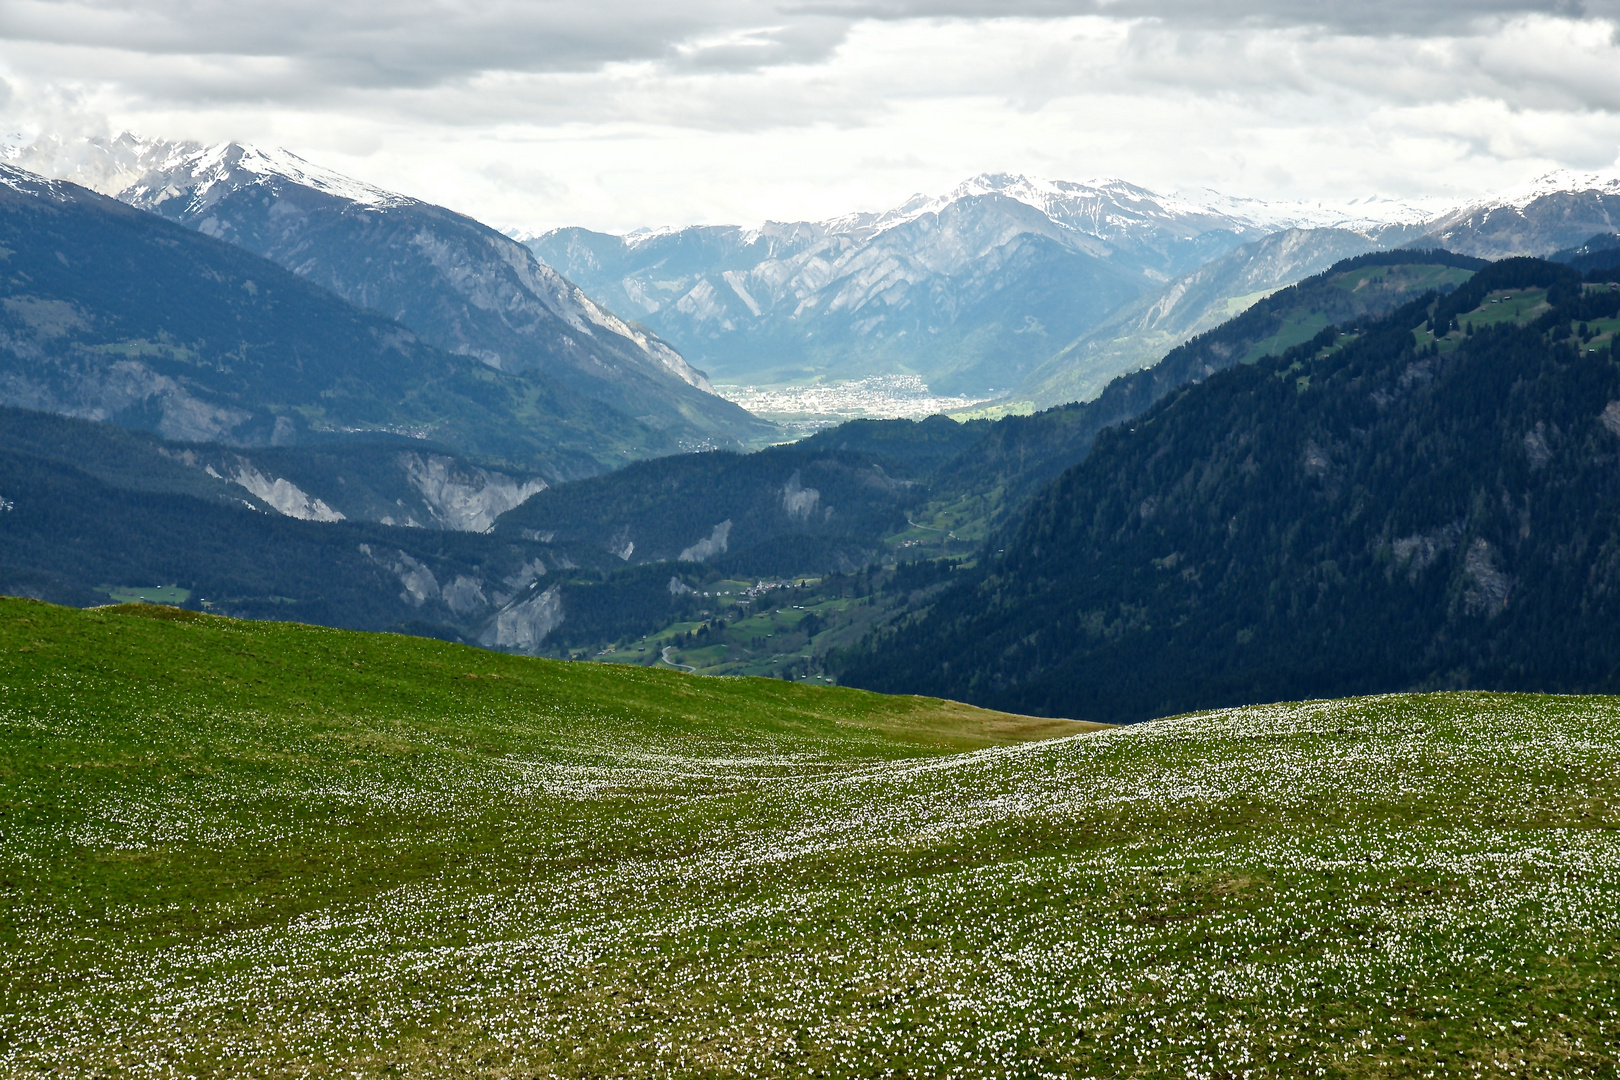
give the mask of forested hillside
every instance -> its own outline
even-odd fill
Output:
[[[332,626],[406,632],[523,650],[560,622],[554,585],[559,569],[587,575],[593,554],[517,538],[326,519],[302,520],[275,511],[239,485],[167,456],[178,447],[112,428],[110,437],[80,440],[67,448],[28,447],[8,429],[0,443],[0,592],[84,606],[141,598],[245,617],[290,619]],[[76,435],[69,420],[53,427]],[[79,427],[105,432],[108,426],[80,423]],[[16,419],[13,411],[5,410],[0,425]]]
[[[523,471],[504,472],[476,465],[441,443],[383,432],[323,440],[304,446],[252,447],[164,440],[148,432],[49,413],[0,406],[0,448],[68,465],[117,488],[150,493],[184,494],[313,521],[351,520],[486,533],[498,515],[547,485],[543,479]]]
[[[1008,417],[992,426],[983,441],[939,471],[938,488],[943,499],[994,493],[994,521],[1021,510],[1026,499],[1059,474],[1085,457],[1098,433],[1142,413],[1172,391],[1238,363],[1251,362],[1306,340],[1330,325],[1346,327],[1361,317],[1379,317],[1428,289],[1453,289],[1486,262],[1448,252],[1423,250],[1374,253],[1345,260],[1319,274],[1263,298],[1233,318],[1177,347],[1151,367],[1113,379],[1096,399],[1047,410],[1028,417]]]
[[[932,472],[976,444],[987,424],[958,425],[942,416],[925,421],[859,421],[802,442],[746,455],[717,451],[634,464],[612,474],[544,491],[499,518],[498,533],[581,544],[613,553],[626,562],[695,562],[734,566],[740,573],[789,575],[860,568],[881,554],[886,537],[905,528],[908,512],[926,503]]]
[[[1133,423],[1100,434],[1089,457],[1037,497],[1026,515],[994,539],[983,565],[844,663],[844,680],[871,688],[932,691],[1018,710],[1127,721],[1223,704],[1425,687],[1609,690],[1620,678],[1620,479],[1620,372],[1613,349],[1620,293],[1556,264],[1524,259],[1492,264],[1448,297],[1425,296],[1350,334],[1330,328],[1273,358],[1229,369],[1176,393]]]

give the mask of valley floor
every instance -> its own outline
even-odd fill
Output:
[[[840,689],[504,656],[419,639],[217,619],[157,608],[80,611],[0,599],[0,1071],[11,1076],[969,1076],[1615,1076],[1620,1058],[1620,701],[1459,693],[1228,709],[1112,730]]]
[[[780,425],[795,438],[857,418],[893,419],[900,418],[919,420],[935,414],[969,412],[996,399],[986,396],[950,396],[936,394],[916,375],[883,374],[855,380],[802,383],[764,386],[727,384],[715,386],[718,394],[753,413]]]

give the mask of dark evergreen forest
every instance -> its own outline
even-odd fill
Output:
[[[1547,261],[1520,259],[1490,265],[1449,296],[1428,295],[1352,332],[1331,328],[1281,355],[1229,369],[1175,392],[1132,423],[1102,432],[1085,462],[1067,471],[992,542],[982,563],[901,623],[841,660],[843,681],[875,689],[931,693],[1026,712],[1120,722],[1231,704],[1435,687],[1570,691],[1620,688],[1620,371],[1612,344],[1620,293]],[[1492,300],[1546,289],[1542,311],[1529,320],[1492,321]]]

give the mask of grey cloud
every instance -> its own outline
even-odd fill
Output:
[[[749,70],[823,60],[864,20],[1094,16],[1156,20],[1173,29],[1315,27],[1342,33],[1428,36],[1521,14],[1615,15],[1620,0],[1475,0],[1466,4],[1450,0],[1235,0],[1217,5],[1203,0],[808,0],[602,0],[535,3],[530,0],[407,0],[380,4],[370,0],[255,0],[10,0],[0,8],[0,41],[97,49],[149,56],[281,61],[236,74],[188,80],[232,97],[277,96],[293,86],[360,89],[433,87],[491,72],[546,73],[595,71],[616,63],[650,62],[677,71]],[[150,82],[159,97],[178,92]],[[189,84],[178,73],[172,83]]]
[[[966,18],[1023,17],[1046,18],[1086,15],[1116,18],[1149,18],[1189,27],[1319,28],[1356,34],[1424,36],[1455,33],[1500,18],[1536,14],[1575,17],[1614,17],[1620,9],[1618,0],[1326,0],[1228,0],[1219,4],[1203,0],[813,0],[790,8],[796,12],[837,15],[852,19]]]
[[[696,67],[753,67],[818,59],[841,41],[851,19],[808,12],[789,16],[768,0],[686,0],[677,4],[639,0],[594,0],[590,3],[534,3],[521,0],[482,0],[449,4],[422,0],[381,5],[363,0],[293,0],[277,4],[206,0],[81,0],[60,4],[45,0],[13,0],[0,8],[0,40],[116,50],[144,55],[281,58],[326,84],[362,87],[424,87],[488,71],[531,72],[591,71],[616,62],[657,61]]]

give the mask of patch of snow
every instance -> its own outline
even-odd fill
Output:
[[[16,166],[0,162],[0,183],[22,194],[38,198],[43,198],[58,202],[68,202],[70,195],[60,181],[54,180]]]
[[[1497,206],[1524,209],[1539,199],[1552,195],[1592,192],[1605,197],[1620,196],[1620,172],[1580,172],[1572,170],[1557,170],[1543,175],[1528,182],[1496,192],[1475,204],[1479,206]]]

